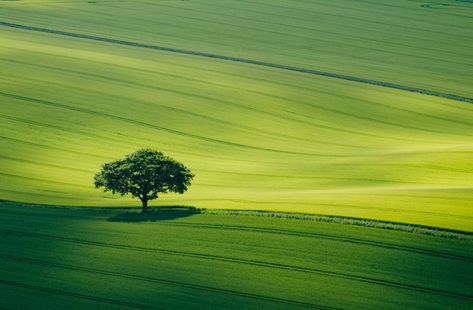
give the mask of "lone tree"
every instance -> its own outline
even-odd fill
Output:
[[[142,203],[142,213],[148,212],[148,201],[153,200],[158,198],[158,193],[164,193],[173,192],[182,194],[188,189],[194,176],[183,164],[176,161],[160,152],[150,149],[141,149],[131,154],[127,155],[124,159],[106,163],[102,166],[102,170],[95,175],[94,179],[96,188],[104,188],[105,192],[110,191],[114,194],[118,193],[123,196],[129,194],[140,199]]]

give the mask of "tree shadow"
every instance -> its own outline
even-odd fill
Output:
[[[115,222],[151,222],[171,220],[192,216],[201,213],[201,211],[194,207],[172,206],[165,207],[150,208],[148,213],[143,213],[140,211],[131,211],[117,214],[109,218],[108,217],[108,221]]]

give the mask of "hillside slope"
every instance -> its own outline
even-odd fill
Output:
[[[161,203],[194,205],[200,207],[286,210],[382,219],[473,231],[471,204],[473,198],[473,105],[466,102],[363,83],[270,67],[128,45],[4,26],[0,27],[0,132],[0,198],[27,202],[74,205],[131,205],[133,201],[101,193],[92,187],[92,177],[102,163],[118,158],[140,147],[155,147],[185,163],[198,175],[188,195],[162,198]],[[0,21],[65,32],[249,59],[330,72],[472,98],[471,55],[473,42],[466,39],[471,28],[471,4],[454,1],[452,9],[429,9],[414,1],[400,1],[395,6],[374,2],[355,2],[339,0],[335,2],[281,1],[236,2],[192,1],[140,2],[26,1],[0,3]]]
[[[134,309],[242,309],[403,309],[407,308],[424,309],[438,308],[469,309],[473,303],[471,291],[472,253],[472,241],[451,239],[347,225],[288,219],[242,216],[195,214],[177,210],[164,212],[152,222],[134,222],[136,215],[120,210],[33,207],[0,202],[0,229],[2,248],[0,255],[0,307],[28,309]]]

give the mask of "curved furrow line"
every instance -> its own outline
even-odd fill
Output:
[[[438,182],[434,183],[428,183],[412,181],[403,181],[391,179],[362,178],[358,177],[348,177],[350,176],[342,177],[319,176],[301,175],[287,175],[281,174],[277,175],[273,174],[253,173],[227,171],[199,170],[203,172],[225,174],[236,175],[258,177],[277,178],[294,179],[317,180],[325,180],[348,181],[358,181],[363,182],[367,181],[372,182],[388,183],[407,184],[439,185],[451,185],[447,183],[442,184]],[[428,166],[420,166],[420,165],[415,168],[424,169],[428,169],[437,170],[436,168]],[[379,167],[376,163],[372,167]]]
[[[317,176],[288,175],[281,174],[279,175],[272,174],[252,173],[239,172],[229,171],[221,171],[200,169],[200,172],[224,174],[243,176],[274,178],[296,179],[305,180],[327,180],[346,181],[369,182],[384,183],[407,184],[412,184],[435,185],[448,185],[450,184],[434,183],[430,183],[410,181],[403,181],[388,179],[363,178],[357,177],[333,177],[325,176],[327,177]],[[422,169],[422,166],[417,167]]]
[[[16,143],[24,144],[29,146],[33,146],[43,148],[60,151],[74,154],[83,156],[100,158],[102,160],[109,160],[113,159],[113,158],[105,156],[89,153],[77,151],[73,151],[66,148],[62,148],[49,145],[42,144],[23,140],[18,139],[4,136],[0,136],[0,140],[1,139],[9,141]]]
[[[364,136],[368,136],[383,139],[387,139],[403,141],[412,141],[419,142],[419,140],[405,138],[384,136],[366,132],[362,132],[354,130],[338,128],[326,125],[317,124],[292,117],[288,115],[283,115],[276,113],[262,110],[249,106],[241,105],[235,102],[225,100],[188,92],[143,84],[131,81],[127,81],[95,74],[91,73],[87,73],[71,70],[36,64],[24,63],[29,65],[61,71],[113,81],[127,85],[134,85],[166,92],[173,94],[185,96],[191,98],[197,98],[210,101],[216,101],[221,104],[257,113],[264,115],[268,115],[283,120],[290,120],[296,123],[310,126],[318,129],[322,128],[341,132]],[[300,140],[310,142],[326,144],[337,146],[365,149],[370,148],[352,144],[345,144],[306,138],[293,136],[277,132],[277,136],[284,137],[293,140]],[[183,110],[160,105],[162,107],[183,113],[199,117],[203,117],[210,120],[221,123],[228,123],[234,126],[239,126],[248,130],[255,130],[250,127],[222,121],[222,120]],[[293,99],[241,88],[231,86],[231,88],[286,101],[308,106],[308,104],[293,100]],[[149,73],[167,75],[183,79],[196,81],[202,83],[220,85],[216,83],[203,82],[202,80],[192,79],[185,77],[146,70]],[[268,134],[273,135],[276,133],[266,130],[258,129],[258,131]],[[21,63],[23,62],[0,59],[0,60],[10,62]],[[353,118],[363,119],[354,114],[351,114]],[[330,110],[334,113],[339,110]],[[133,70],[144,71],[136,68]],[[310,107],[318,107],[309,104]],[[384,124],[384,122],[378,121],[378,123]]]
[[[452,167],[447,167],[438,165],[430,164],[424,164],[420,165],[403,163],[402,165],[406,167],[421,168],[425,169],[426,168],[434,170],[438,170],[452,172],[458,172],[471,174],[473,173],[473,169],[464,169]],[[395,164],[389,164],[392,166],[396,166],[400,164],[394,165]]]
[[[151,105],[159,107],[161,109],[170,111],[181,114],[190,116],[212,122],[216,124],[220,124],[236,128],[251,134],[254,136],[256,135],[267,138],[267,136],[279,138],[284,138],[291,142],[297,140],[314,143],[344,147],[361,149],[365,150],[375,148],[353,144],[338,143],[331,141],[320,140],[315,138],[310,139],[303,137],[290,135],[279,132],[270,131],[265,129],[252,127],[228,121],[218,118],[182,109],[141,100],[133,99],[136,102],[147,105]],[[260,110],[252,107],[248,107],[236,104],[229,101],[196,94],[189,93],[182,91],[174,90],[162,87],[153,86],[135,82],[131,82],[121,81],[118,79],[110,78],[110,80],[114,80],[127,85],[128,86],[133,85],[145,88],[161,91],[184,96],[191,98],[198,98],[211,101],[215,101],[219,103],[245,110],[256,112],[266,115],[270,115],[276,118],[284,120],[290,119],[297,123],[305,123],[287,116],[286,117],[272,112]],[[96,90],[94,91],[110,98],[124,99],[124,97],[111,95],[110,93],[104,93]],[[29,78],[32,81],[40,81],[38,80]],[[310,124],[316,128],[320,126]],[[101,78],[109,80],[107,79],[109,78],[103,77]],[[49,82],[49,84],[54,84],[56,83]]]
[[[369,137],[402,141],[421,142],[425,142],[424,140],[401,137],[389,136],[359,131],[352,129],[347,129],[330,126],[318,123],[314,123],[291,117],[288,115],[282,116],[278,114],[260,110],[251,107],[241,106],[237,106],[240,108],[264,114],[267,114],[280,119],[289,120],[319,129],[321,128],[334,131]],[[365,120],[374,122],[385,125],[387,122],[374,118],[368,118],[354,114],[350,114],[336,109],[326,109],[326,107],[312,104],[291,98],[263,92],[259,91],[245,89],[232,86],[224,86],[231,88],[268,97],[306,106],[317,109],[326,110],[333,113],[346,115],[358,120]],[[404,111],[403,112],[448,122],[459,123],[469,126],[473,126],[473,123],[468,123],[451,119],[437,117],[427,114],[382,104],[381,105],[392,110]],[[254,80],[269,82],[280,85],[292,87],[308,91],[313,91],[311,89],[297,85],[293,85],[280,82],[272,81],[262,78],[251,78]],[[149,73],[165,75],[183,79],[184,77],[148,70],[142,70],[135,68],[130,68],[139,71],[145,71]],[[336,96],[350,100],[357,98],[337,94]],[[363,103],[370,105],[377,105],[377,102],[363,100]],[[404,124],[391,123],[390,125],[403,128]],[[330,95],[334,93],[320,90],[316,92]],[[430,131],[417,127],[409,127],[409,128],[428,132]],[[203,82],[197,79],[192,79],[187,77],[184,79]],[[232,74],[244,78],[249,78],[242,75]],[[311,119],[313,118],[305,115],[299,115]],[[236,105],[230,102],[227,105]],[[221,86],[221,85],[214,83],[214,85]],[[210,100],[216,100],[210,97],[209,97]],[[208,71],[216,72],[217,71],[207,70]],[[207,97],[201,97],[204,99]],[[226,102],[221,102],[226,104]]]
[[[260,110],[255,108],[224,100],[198,94],[185,92],[181,90],[153,86],[135,82],[137,81],[129,81],[120,79],[113,77],[105,76],[89,72],[84,72],[62,68],[41,64],[31,63],[8,59],[0,58],[0,61],[15,63],[46,69],[69,73],[111,81],[125,85],[135,85],[154,89],[179,95],[187,96],[191,98],[196,97],[200,99],[211,101],[217,101],[226,105],[254,112],[260,113],[264,115],[270,115],[279,119],[288,119],[282,115],[266,111]],[[210,82],[185,76],[178,75],[149,70],[140,69],[135,67],[131,67],[120,65],[113,65],[130,70],[135,70],[135,71],[161,75],[202,83],[208,85],[210,84],[218,86],[222,86],[222,85],[214,82]],[[258,93],[250,90],[226,85],[225,87],[249,92],[250,93]],[[261,95],[266,95],[270,96],[270,94],[259,93]]]
[[[91,295],[68,291],[62,289],[52,288],[17,282],[0,279],[0,285],[4,285],[42,292],[52,294],[73,297],[81,299],[94,301],[107,304],[127,307],[141,309],[165,309],[156,306],[152,306],[124,301],[112,299],[110,298]]]
[[[316,309],[337,309],[335,308],[310,303],[306,303],[293,300],[268,296],[237,291],[233,290],[223,289],[207,286],[193,284],[189,283],[138,275],[120,272],[110,271],[101,269],[86,267],[72,265],[48,261],[39,259],[22,257],[5,254],[0,254],[0,257],[17,262],[28,263],[42,266],[60,268],[64,269],[103,275],[135,280],[151,283],[156,283],[160,284],[210,292],[219,293],[227,295],[254,299],[257,300],[285,304],[295,306],[299,306]]]
[[[58,181],[56,181],[46,178],[42,179],[42,178],[29,177],[24,175],[17,175],[8,173],[0,172],[0,176],[22,179],[32,181],[40,182],[40,184],[43,183],[55,184],[65,186],[80,188],[90,189],[91,186],[83,185],[75,183],[70,183]]]
[[[391,167],[395,169],[401,167],[407,167],[417,169],[428,169],[436,171],[444,171],[451,172],[464,173],[471,174],[473,173],[473,169],[466,169],[451,167],[443,166],[432,164],[415,164],[401,163],[403,164],[395,163],[384,163],[385,166],[387,166]],[[438,153],[442,154],[442,151]],[[369,166],[371,165],[367,164],[365,165]]]
[[[71,200],[71,203],[77,202],[77,197],[75,197],[67,196],[71,194],[70,193],[55,191],[56,195],[39,193],[28,192],[22,191],[12,190],[1,188],[0,187],[0,192],[2,192],[12,194],[22,195],[23,197],[30,196],[43,197],[41,198],[47,197],[53,199],[57,199],[58,195],[56,194],[61,194],[60,198],[62,199]],[[42,190],[40,191],[47,192],[54,192],[52,191]]]
[[[384,179],[364,178],[355,177],[351,178],[347,177],[346,178],[326,177],[308,177],[304,178],[290,177],[289,178],[302,180],[301,179],[316,181],[341,181],[360,182],[364,183],[368,182],[376,184],[385,183],[382,185],[394,185],[392,184],[401,185],[419,185],[442,186],[448,186],[448,183],[430,183],[418,181],[404,181]],[[199,185],[203,185],[215,187],[226,187],[228,186],[219,182],[215,183],[210,182],[206,183],[199,182]],[[284,189],[291,188],[291,186],[285,185],[281,186],[271,185],[264,186],[261,185],[257,188],[277,188]],[[243,184],[239,185],[233,185],[232,188],[253,188],[255,185],[247,184],[248,185]],[[286,177],[282,175],[280,176],[275,176],[275,178],[282,177],[282,178]],[[243,176],[246,174],[242,173],[238,174]],[[304,188],[307,189],[314,189],[312,188]]]
[[[81,137],[86,137],[91,138],[96,140],[94,141],[100,142],[101,146],[107,145],[112,146],[122,145],[124,140],[119,138],[113,137],[110,133],[106,138],[97,134],[84,131],[77,129],[72,130],[67,128],[47,123],[39,122],[27,119],[15,117],[8,115],[0,114],[0,119],[2,118],[7,120],[25,124],[35,126],[42,128],[46,128],[68,133],[72,133]],[[27,161],[22,158],[16,158],[0,155],[0,158],[10,159],[10,160],[26,162],[49,166],[54,166],[56,165],[46,164],[45,162],[41,162]],[[61,166],[57,166],[56,167],[65,169],[70,170],[76,170],[78,171],[82,169],[77,168]],[[127,145],[133,145],[140,146],[140,144],[135,142],[127,141]],[[145,139],[138,137],[133,137],[134,139],[139,138],[141,140],[150,141],[149,139]],[[49,147],[49,145],[36,144],[36,146]],[[9,139],[0,135],[0,139],[4,138],[8,140]],[[93,153],[86,153],[95,156],[100,156],[98,155],[93,155]],[[73,151],[69,150],[68,152],[77,153]],[[109,132],[107,131],[101,130],[101,132]],[[195,153],[186,153],[190,154],[195,155]],[[159,142],[162,144],[166,144],[167,143]],[[180,153],[184,153],[186,152],[178,152]],[[87,170],[81,170],[84,172]]]
[[[67,128],[55,125],[48,123],[40,122],[28,119],[21,118],[13,116],[2,114],[0,112],[0,119],[3,119],[20,123],[56,130],[64,132],[76,134],[80,136],[96,139],[100,140],[100,143],[104,143],[111,144],[108,142],[123,143],[123,140],[114,137],[109,134],[106,138],[95,133],[82,131],[77,129],[72,130]],[[128,145],[131,142],[127,141]]]
[[[33,98],[2,92],[0,92],[1,96],[12,98],[19,100],[45,105],[68,110],[111,119],[143,127],[145,127],[173,134],[203,141],[236,147],[261,151],[280,153],[284,154],[299,155],[322,157],[354,157],[349,155],[333,154],[321,154],[290,151],[267,148],[243,144],[222,140],[206,137],[169,128],[155,125],[141,121],[133,119],[102,112],[91,110],[84,108],[71,106],[55,102]]]
[[[217,224],[193,223],[161,222],[160,225],[171,226],[194,227],[198,228],[242,231],[271,234],[286,235],[319,239],[324,239],[355,244],[359,244],[383,248],[397,250],[414,253],[427,255],[469,262],[473,262],[473,257],[471,257],[426,249],[410,246],[399,245],[391,243],[370,240],[348,237],[339,236],[327,234],[297,231],[269,228],[263,228],[248,226]]]
[[[114,44],[143,48],[180,54],[210,58],[241,63],[256,65],[266,67],[286,70],[295,72],[304,73],[331,78],[339,79],[354,82],[384,87],[443,98],[469,103],[473,103],[473,98],[448,93],[409,86],[388,82],[375,80],[318,70],[273,63],[249,59],[188,50],[161,46],[130,41],[121,40],[90,35],[69,32],[58,30],[43,28],[0,21],[0,26],[32,31],[52,34],[82,39],[97,41]]]
[[[387,124],[398,127],[405,127],[418,130],[425,131],[430,131],[419,127],[407,126],[404,124],[399,124],[385,121],[374,118],[369,118],[346,112],[335,109],[327,109],[327,107],[290,98],[281,96],[277,96],[272,94],[267,94],[259,92],[253,91],[256,93],[270,97],[282,100],[299,104],[303,106],[307,106],[313,108],[326,110],[330,112],[342,114],[350,116],[355,119],[359,119],[373,121],[382,124]],[[465,126],[473,127],[473,123],[443,117],[419,112],[398,107],[387,104],[366,99],[365,99],[359,103],[366,105],[377,107],[381,106],[387,109],[395,111],[400,111],[404,113],[410,114],[427,118],[457,124],[461,124]],[[344,95],[340,94],[337,94],[337,97],[342,98],[349,100],[357,99],[357,98]],[[322,94],[333,95],[329,92],[328,92],[317,90],[318,93],[324,93]],[[387,137],[385,138],[394,139],[391,137]],[[442,130],[437,132],[442,133]]]
[[[374,118],[369,116],[362,116],[351,113],[346,111],[342,111],[325,106],[316,105],[308,103],[300,102],[299,103],[316,109],[346,116],[357,119],[368,121],[373,123],[380,124],[385,126],[388,125],[396,128],[400,128],[404,129],[406,128],[428,133],[434,133],[445,134],[445,131],[432,129],[433,128],[427,129],[423,128],[406,124],[402,124],[386,120],[379,120],[378,118]],[[458,134],[450,133],[451,135],[460,136],[473,136],[473,134]],[[473,97],[471,102],[473,103]],[[470,126],[472,124],[467,124]]]
[[[215,261],[257,266],[290,271],[308,273],[360,282],[413,291],[449,297],[469,300],[473,300],[473,295],[459,293],[424,287],[417,285],[407,284],[386,280],[351,274],[333,271],[329,271],[315,268],[296,266],[278,263],[274,263],[256,260],[231,257],[192,252],[181,251],[157,248],[145,247],[111,243],[88,240],[47,234],[27,232],[15,230],[3,230],[9,232],[11,236],[35,238],[50,240],[55,240],[77,244],[92,246],[118,249],[152,253],[160,253],[160,254],[194,258]]]
[[[52,146],[49,144],[44,144],[32,142],[24,140],[17,139],[0,135],[0,139],[6,140],[12,142],[25,145],[37,147],[45,149],[55,150],[72,154],[77,155],[94,157],[99,158],[103,160],[112,160],[115,158],[95,154],[93,153],[87,153],[78,151],[74,151],[69,149]],[[198,154],[194,152],[176,151],[175,150],[174,154],[182,154],[191,155],[199,157],[204,157],[207,159],[211,158],[212,159],[223,160],[237,162],[250,163],[248,162],[255,163],[260,163],[263,161],[250,160],[230,158],[225,158],[216,156],[212,156],[208,154]],[[42,164],[42,163],[29,160],[30,163]],[[19,157],[12,160],[23,161]],[[12,159],[10,156],[8,159]],[[1,154],[0,158],[3,157]]]
[[[384,126],[388,125],[397,128],[406,128],[428,133],[433,133],[446,134],[441,130],[427,129],[415,126],[393,122],[367,116],[363,116],[332,108],[289,99],[284,97],[278,99],[286,99],[293,102],[316,109],[346,116],[351,118],[370,122]],[[329,126],[315,124],[298,119],[292,118],[289,116],[283,117],[275,113],[264,111],[250,107],[246,107],[227,101],[218,99],[218,102],[231,106],[237,107],[244,109],[273,116],[285,120],[289,119],[298,123],[304,124],[316,128],[334,128]],[[207,100],[216,100],[215,98],[157,87],[149,87],[151,88],[191,97],[195,97]],[[350,144],[328,142],[320,140],[313,140],[312,138],[311,142],[351,148],[367,149],[367,147],[362,147]],[[270,149],[262,148],[246,145],[247,147],[267,150],[271,150],[279,152],[289,152],[288,154],[310,155],[319,156],[330,156],[321,154],[309,153],[304,153]],[[0,92],[0,95],[9,96],[13,96],[17,99],[26,98],[30,101],[34,100],[38,103],[44,103],[48,101],[33,98],[25,97],[19,95],[4,93]],[[169,110],[210,119],[210,117],[203,116],[194,113],[160,105],[160,106]],[[160,126],[150,125],[161,129],[160,130],[179,132],[178,130],[168,129]],[[461,136],[473,136],[473,134],[461,133],[463,134],[449,133],[450,135]],[[105,113],[92,111],[100,116],[111,115]],[[196,135],[181,132],[180,135],[184,135],[196,137]],[[428,118],[431,116],[420,113],[412,112]],[[223,123],[223,121],[212,118],[212,121]],[[221,141],[201,136],[199,139],[208,139]],[[236,143],[230,142],[222,141],[219,143],[231,143],[233,146]],[[340,157],[349,157],[351,156],[332,155]],[[365,133],[366,136],[378,136]],[[58,104],[64,107],[71,107],[66,105]],[[341,131],[352,132],[348,130],[334,130]],[[461,123],[470,125],[472,124],[461,122],[456,123]],[[410,110],[398,109],[407,112]],[[395,139],[391,137],[386,137],[389,139]],[[439,119],[436,116],[431,118]],[[137,121],[143,124],[145,122]],[[241,146],[244,144],[236,144]],[[282,136],[288,136],[283,134]]]
[[[346,116],[354,119],[367,121],[372,123],[399,128],[406,129],[406,128],[428,133],[446,134],[445,130],[438,130],[431,128],[426,129],[421,127],[395,122],[384,120],[374,117],[363,115],[359,115],[345,111],[321,105],[305,102],[284,97],[273,96],[273,97],[290,102],[298,103],[298,104],[320,110]],[[428,118],[441,119],[440,117],[435,117],[416,112],[403,109],[390,108],[388,105],[380,104],[380,105],[396,110],[400,110],[406,113],[411,113],[415,115],[421,115]],[[349,144],[336,143],[317,140],[315,142],[345,147],[356,147],[356,146]],[[448,133],[448,134],[462,137],[466,136],[473,137],[473,134],[469,134],[464,132],[460,134],[456,133]],[[469,123],[458,121],[457,123],[473,127],[473,125]],[[187,94],[191,97],[199,97],[194,94]],[[369,105],[376,106],[376,103],[364,103]],[[177,110],[173,108],[168,108],[168,110]],[[113,97],[107,93],[105,94],[109,97]],[[194,114],[191,112],[186,112],[186,114]],[[357,148],[366,149],[368,148],[358,147]],[[271,115],[267,111],[265,114]],[[171,91],[177,93],[180,91]],[[219,100],[220,104],[224,102]],[[290,117],[286,117],[287,120]],[[317,125],[313,126],[317,128]]]
[[[253,135],[258,135],[264,137],[270,136],[271,138],[278,137],[276,138],[282,137],[290,141],[299,140],[309,142],[333,145],[338,146],[355,148],[366,149],[366,147],[348,144],[335,143],[327,141],[318,140],[288,135],[283,133],[274,132],[259,128],[258,129],[248,126],[227,121],[220,118],[216,118],[211,116],[193,112],[187,110],[150,102],[134,99],[132,99],[136,102],[143,104],[149,105],[151,104],[161,109],[197,118],[219,124],[240,129]],[[183,95],[190,97],[197,97],[203,99],[216,100],[210,97],[202,96],[175,90],[133,82],[129,82],[121,81],[119,79],[103,77],[101,78],[113,81],[119,81],[124,84],[139,86],[145,88],[167,92],[174,94]],[[122,99],[125,97],[116,96],[106,93],[106,94],[99,91],[95,90],[96,93],[107,95],[110,99],[115,98]],[[277,115],[273,113],[260,111],[262,113],[272,115]],[[222,100],[218,100],[221,103],[227,104],[227,102]],[[38,80],[29,78],[32,81],[40,81]],[[287,119],[279,115],[280,119]],[[90,74],[90,76],[98,76],[94,74]],[[249,110],[253,110],[258,111],[255,109],[246,109]],[[50,85],[55,83],[49,82]]]
[[[298,140],[308,142],[326,144],[347,147],[366,149],[366,147],[352,145],[333,143],[322,141],[308,139],[301,137],[292,136],[281,133],[277,133],[262,129],[258,129],[255,133],[256,129],[251,127],[237,124],[229,122],[219,119],[183,110],[159,105],[160,108],[167,109],[172,111],[197,117],[218,123],[226,125],[244,130],[248,133],[257,134],[261,136],[266,137],[260,133],[275,137],[283,137],[291,141]],[[80,131],[74,131],[62,127],[30,120],[23,119],[6,115],[0,114],[0,118],[2,118],[31,125],[49,128],[62,131],[69,132],[88,137],[105,139],[99,135]],[[122,143],[122,140],[112,137],[107,137],[106,140]]]
[[[240,108],[244,110],[271,116],[279,119],[288,120],[320,129],[320,128],[362,136],[367,136],[375,138],[403,141],[425,142],[421,140],[402,137],[388,136],[365,132],[358,131],[351,129],[346,129],[305,121],[298,118],[294,118],[288,115],[283,116],[276,113],[262,110],[232,102],[207,96],[159,87],[123,81],[119,79],[102,76],[91,73],[87,73],[48,66],[21,62],[12,60],[0,59],[0,60],[56,70],[60,70],[76,74],[100,78],[128,84],[139,85],[157,90],[190,97],[196,97],[204,100],[215,101],[228,106]],[[425,132],[430,132],[433,130],[427,130],[419,127],[383,121],[378,119],[354,114],[339,110],[311,104],[290,98],[267,93],[230,86],[224,86],[231,88],[290,102],[317,109],[347,116],[359,120],[368,121],[383,125],[388,125],[402,128],[406,127],[411,129],[418,130]],[[371,105],[381,105],[387,108],[425,117],[444,121],[458,123],[469,126],[473,126],[473,124],[430,115],[374,102],[368,102],[364,101],[363,103]],[[366,147],[360,147],[355,145],[329,142],[298,137],[296,139],[312,142],[328,144],[345,147],[361,148],[366,149]],[[190,80],[202,83],[202,80],[194,79],[171,74],[167,74],[150,70],[141,70],[136,68],[132,68],[133,70],[156,74],[164,75],[182,79]],[[310,90],[303,87],[281,83],[276,83],[287,86],[296,87],[305,90]],[[344,97],[350,100],[354,98],[346,96],[338,95],[338,97]],[[319,93],[330,94],[332,93],[318,90]],[[272,82],[261,78],[257,79],[267,82]],[[437,133],[446,133],[442,131],[433,131]],[[211,83],[215,85],[222,86],[216,83]],[[284,137],[291,137],[283,134]],[[123,66],[128,69],[130,67]]]
[[[51,179],[45,178],[40,178],[14,174],[2,172],[0,170],[0,176],[25,180],[34,181],[42,183],[46,183],[53,184],[78,188],[90,189],[90,186],[74,183],[70,183],[59,181],[55,181]],[[338,180],[355,181],[361,182],[390,183],[409,184],[408,182],[405,182],[390,180],[362,179],[358,178],[348,178],[344,179],[340,179]],[[225,185],[199,182],[199,186],[203,186],[218,187],[227,188],[231,186]],[[247,186],[237,186],[243,188],[254,188],[254,185],[249,185]],[[258,186],[258,188],[272,188],[277,189],[278,187],[272,186],[268,187]],[[321,179],[332,180],[332,178],[312,178],[315,179]],[[418,184],[419,183],[410,182],[410,184]],[[285,189],[288,187],[281,187],[281,189]],[[232,188],[236,188],[233,185]]]

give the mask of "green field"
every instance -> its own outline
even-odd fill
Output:
[[[153,222],[117,222],[116,219],[136,219],[124,210],[48,208],[2,203],[1,207],[0,308],[15,309],[60,309],[143,308],[172,309],[195,308],[256,309],[298,309],[308,308],[331,309],[407,309],[471,309],[473,298],[471,294],[473,265],[473,249],[471,240],[452,240],[408,233],[347,225],[262,217],[198,214],[181,211],[166,211]]]
[[[338,309],[468,309],[473,307],[473,1],[367,0],[120,0],[0,0],[0,309],[149,309],[293,309],[301,308]],[[130,212],[139,202],[99,191],[93,187],[93,177],[103,164],[141,148],[154,148],[185,164],[197,176],[186,195],[166,195],[151,204],[176,207],[145,216]]]
[[[0,130],[0,199],[51,204],[113,206],[134,204],[131,200],[101,193],[92,187],[92,177],[101,164],[142,147],[154,147],[185,163],[198,175],[188,195],[161,197],[162,204],[183,204],[209,208],[257,209],[339,215],[397,221],[473,231],[471,207],[473,196],[473,105],[468,102],[277,68],[89,39],[71,37],[70,33],[273,63],[385,82],[458,96],[473,101],[472,75],[473,43],[471,37],[473,5],[466,1],[441,1],[451,6],[434,5],[424,6],[418,1],[281,1],[262,1],[6,1],[0,2],[0,22],[37,28],[27,30],[0,24]],[[46,29],[67,34],[46,33]]]

